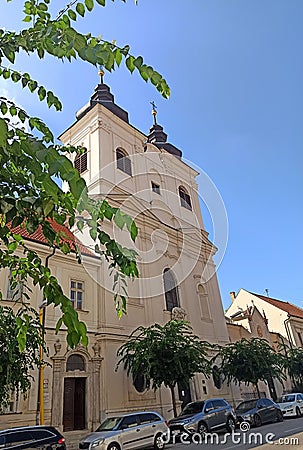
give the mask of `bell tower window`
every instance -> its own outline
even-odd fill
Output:
[[[74,162],[74,166],[78,171],[80,174],[86,171],[88,167],[87,161],[88,163],[87,156],[87,150],[88,149],[84,148],[84,151],[80,153],[77,154]]]
[[[130,159],[127,153],[123,150],[119,148],[116,151],[116,156],[117,168],[127,174],[131,176],[132,174],[131,160]]]
[[[181,206],[187,209],[192,210],[191,200],[190,195],[189,195],[184,187],[180,186],[179,189],[179,194]]]

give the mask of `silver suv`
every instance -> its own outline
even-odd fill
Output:
[[[164,447],[164,442],[163,435],[168,434],[168,425],[164,418],[156,412],[152,411],[136,412],[123,415],[119,415],[109,418],[102,422],[97,430],[83,438],[79,444],[79,450],[121,450],[136,449],[150,447],[154,447],[155,450],[162,450]]]
[[[190,435],[197,432],[203,435],[207,432],[223,428],[226,428],[228,432],[232,432],[235,428],[236,424],[236,416],[234,410],[228,402],[221,398],[214,398],[203,401],[192,402],[186,405],[186,406],[178,417],[171,420],[168,423],[171,434],[176,435],[180,435],[183,433]]]

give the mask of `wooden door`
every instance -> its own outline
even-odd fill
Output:
[[[63,430],[65,431],[80,430],[85,428],[85,394],[86,378],[64,378],[64,393],[63,416]]]

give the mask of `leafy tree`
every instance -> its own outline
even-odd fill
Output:
[[[221,372],[229,384],[231,382],[239,383],[244,382],[247,386],[250,382],[256,387],[259,397],[260,395],[258,384],[259,381],[267,381],[269,377],[277,378],[280,381],[284,380],[285,376],[282,370],[283,363],[280,355],[274,351],[270,345],[266,340],[257,338],[247,339],[243,338],[239,341],[228,344],[220,349],[217,356],[220,360],[219,367]]]
[[[19,310],[15,315],[12,309],[0,305],[0,396],[1,400],[0,405],[0,413],[3,408],[7,407],[10,400],[10,396],[12,392],[20,392],[25,393],[30,386],[30,370],[40,364],[39,346],[43,344],[42,332],[36,311],[28,308]],[[17,341],[23,341],[24,347],[21,352]]]
[[[118,275],[133,277],[138,275],[135,252],[121,247],[118,243],[102,230],[102,220],[114,221],[119,228],[127,227],[134,241],[137,236],[137,228],[132,219],[116,208],[112,208],[105,200],[96,202],[88,198],[86,183],[64,154],[70,152],[82,152],[82,148],[66,147],[55,144],[52,132],[41,119],[31,116],[11,100],[1,96],[0,107],[3,116],[0,120],[0,238],[3,245],[0,251],[0,267],[10,267],[13,280],[26,280],[29,276],[42,290],[48,304],[52,303],[61,307],[62,315],[59,325],[63,322],[67,327],[67,343],[72,347],[82,342],[85,346],[87,342],[85,325],[80,322],[68,298],[64,296],[59,284],[35,252],[30,249],[20,235],[14,233],[14,228],[21,225],[31,234],[40,227],[50,246],[58,246],[64,254],[74,250],[80,260],[81,256],[76,246],[53,228],[52,219],[60,224],[67,223],[70,228],[76,224],[80,231],[85,226],[89,226],[90,236],[96,241],[96,249],[107,258]],[[95,5],[93,0],[87,0],[83,3],[74,1],[53,16],[50,12],[50,0],[38,3],[34,0],[29,0],[24,3],[24,21],[28,26],[18,32],[0,29],[0,76],[13,81],[38,96],[39,100],[47,102],[48,107],[61,110],[62,106],[58,97],[41,85],[27,73],[23,73],[14,66],[17,53],[37,54],[41,60],[47,54],[60,60],[70,62],[74,59],[79,58],[93,65],[100,65],[106,70],[111,71],[118,67],[124,58],[126,66],[132,73],[136,69],[145,81],[150,80],[164,97],[169,97],[169,89],[164,79],[151,67],[144,64],[143,58],[131,56],[129,46],[119,47],[115,44],[89,34],[82,35],[74,27],[75,21],[93,10]],[[126,297],[117,291],[115,297],[119,317],[126,309]],[[69,192],[65,193],[54,180],[54,176],[69,184]],[[13,118],[17,118],[25,127],[14,126]],[[105,0],[97,0],[98,5],[105,6]],[[23,255],[22,259],[15,251],[21,249]],[[75,220],[80,214],[87,219]]]
[[[69,299],[65,296],[59,283],[39,256],[16,231],[16,227],[22,226],[30,235],[40,228],[50,246],[59,248],[63,253],[75,252],[77,259],[81,262],[81,255],[78,248],[64,233],[56,231],[52,223],[65,224],[69,227],[77,226],[79,231],[88,226],[90,235],[96,244],[96,250],[108,260],[110,270],[115,271],[114,297],[119,318],[126,310],[125,278],[138,276],[135,251],[124,248],[102,229],[102,222],[106,220],[113,221],[120,229],[127,228],[134,241],[137,235],[137,227],[131,218],[116,208],[112,208],[106,200],[94,201],[89,198],[86,184],[65,154],[72,152],[82,153],[83,149],[58,145],[50,129],[40,118],[32,116],[9,98],[0,97],[0,186],[0,268],[10,268],[12,283],[25,282],[29,279],[42,290],[48,305],[52,304],[61,308],[62,315],[57,325],[58,330],[62,323],[67,327],[67,343],[71,348],[80,343],[87,345],[86,325],[80,321]],[[30,75],[21,71],[16,64],[16,54],[23,52],[43,59],[47,54],[61,61],[70,62],[77,57],[95,66],[100,65],[104,70],[112,71],[124,61],[130,72],[137,70],[143,79],[151,82],[164,97],[169,97],[169,88],[160,74],[143,62],[143,58],[131,55],[129,45],[121,47],[90,34],[81,34],[75,27],[75,21],[93,10],[95,5],[105,7],[105,0],[85,0],[84,3],[73,1],[56,14],[51,14],[50,1],[27,0],[24,4],[23,28],[18,31],[0,29],[0,77],[15,83],[58,111],[63,107],[58,97]],[[28,341],[28,333],[22,334],[22,324],[19,319],[23,313],[15,319],[17,330],[16,337],[20,352],[25,352],[30,344],[34,354],[38,341]],[[65,193],[53,178],[68,183],[69,191]],[[28,316],[29,326],[37,326],[36,316]],[[78,215],[86,218],[77,220]],[[122,291],[117,290],[122,284]],[[119,277],[123,283],[118,283]]]
[[[303,347],[294,347],[292,348],[284,349],[285,353],[284,360],[284,367],[288,373],[297,391],[301,391],[303,388]]]
[[[163,384],[170,389],[171,393],[174,415],[177,416],[176,402],[174,389],[177,384],[186,386],[195,373],[202,373],[208,376],[211,370],[207,355],[210,348],[210,344],[199,339],[200,338],[192,333],[192,329],[188,322],[181,320],[171,320],[163,326],[156,324],[146,328],[141,326],[136,329],[131,335],[126,343],[119,348],[117,354],[119,358],[116,371],[121,363],[129,376],[132,375],[134,380],[139,374],[145,377],[146,387],[156,390]]]

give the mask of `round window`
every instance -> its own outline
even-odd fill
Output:
[[[134,378],[133,376],[133,384],[136,390],[141,393],[145,391],[146,387],[146,382],[145,377],[142,373],[138,373]]]

